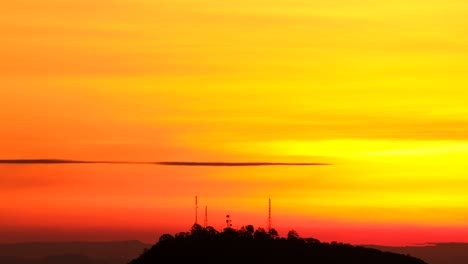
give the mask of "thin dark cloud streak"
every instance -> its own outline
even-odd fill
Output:
[[[315,166],[332,165],[329,163],[307,162],[207,162],[185,161],[169,161],[147,162],[119,161],[95,161],[77,160],[55,159],[4,159],[0,160],[0,164],[23,165],[41,164],[45,165],[50,164],[50,165],[55,164],[133,164],[169,166],[197,166],[220,167],[230,167],[253,166]]]
[[[173,166],[313,166],[326,165],[330,165],[332,164],[324,163],[302,163],[282,162],[159,162],[155,163],[158,165]]]

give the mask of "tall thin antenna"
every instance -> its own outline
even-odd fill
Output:
[[[198,198],[199,197],[195,196],[195,224],[198,224]]]
[[[205,212],[204,225],[205,229],[208,225],[208,215],[207,206],[205,206]]]
[[[271,198],[269,198],[269,202],[268,215],[268,231],[271,230],[271,221],[272,223],[271,216]]]

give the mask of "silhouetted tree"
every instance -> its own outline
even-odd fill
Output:
[[[200,225],[195,223],[191,228],[190,232],[192,236],[193,235],[203,231],[203,227]]]
[[[254,233],[254,238],[258,240],[266,240],[270,239],[270,235],[266,232],[264,228],[259,227]]]
[[[239,234],[236,229],[235,231],[233,228],[227,227],[229,228],[224,228],[224,230],[221,234],[220,232],[220,238],[226,240],[234,240],[238,238],[239,236]]]
[[[288,231],[287,235],[287,239],[290,240],[295,240],[300,239],[300,237],[298,233],[294,229],[290,229],[292,230]]]
[[[175,239],[184,239],[190,236],[190,233],[186,232],[179,232],[175,234]]]
[[[249,238],[253,238],[253,236],[255,229],[253,225],[247,225],[245,229],[246,229],[247,233],[249,236]]]
[[[313,238],[305,238],[304,241],[305,239],[306,243],[311,244],[315,244],[320,243],[320,240]]]
[[[272,228],[268,231],[269,236],[274,239],[275,239],[279,238],[279,234],[276,229]]]
[[[211,226],[207,226],[205,229],[209,236],[214,237],[220,233],[215,229],[215,228]]]
[[[245,226],[242,226],[240,230],[241,235],[245,238],[252,239],[254,236],[254,232],[255,230],[253,225],[249,225]]]
[[[169,234],[162,234],[164,235],[160,236],[159,241],[173,240],[174,238],[175,237]]]

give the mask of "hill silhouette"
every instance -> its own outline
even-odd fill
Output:
[[[31,242],[4,244],[0,244],[0,263],[5,264],[61,264],[65,263],[70,264],[124,264],[133,259],[141,253],[143,249],[152,246],[138,241],[117,241],[95,242],[76,242],[71,241],[67,242]]]
[[[189,232],[180,232],[174,235],[168,234],[162,235],[157,243],[149,249],[144,251],[139,257],[129,262],[129,264],[172,263],[177,263],[189,260],[197,262],[202,260],[207,262],[214,261],[223,262],[229,259],[237,258],[246,263],[273,261],[281,260],[290,263],[347,264],[425,264],[423,260],[408,255],[386,252],[375,249],[335,242],[329,243],[324,243],[314,238],[301,238],[296,231],[290,230],[286,237],[280,237],[275,229],[267,230],[260,228],[255,229],[252,225],[243,226],[241,229],[225,228],[221,233],[212,227],[205,228],[195,223]]]
[[[374,248],[385,251],[389,251],[402,254],[410,254],[418,257],[426,261],[431,264],[468,264],[468,243],[430,243],[427,245],[412,246],[394,247],[387,246],[369,245],[364,245],[367,247]]]

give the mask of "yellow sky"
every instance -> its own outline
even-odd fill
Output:
[[[324,219],[366,223],[429,224],[447,226],[464,226],[468,216],[468,197],[465,193],[468,150],[468,95],[466,70],[468,66],[468,2],[457,0],[435,1],[370,1],[335,0],[319,1],[290,0],[262,1],[177,0],[153,1],[100,0],[42,1],[23,0],[4,3],[0,11],[0,159],[19,158],[50,158],[127,160],[318,161],[332,162],[334,166],[318,171],[321,181],[310,179],[305,172],[295,171],[287,176],[302,183],[288,185],[281,172],[292,170],[267,171],[274,189],[261,189],[258,178],[245,193],[234,192],[233,196],[247,200],[277,192],[286,216],[290,212]],[[246,183],[254,179],[251,171],[232,182],[232,172],[225,170],[217,174],[217,182],[209,176],[200,181],[207,183],[206,197],[222,196],[213,186]],[[15,173],[10,167],[2,167],[6,172],[3,197],[17,197],[18,218],[26,214],[25,201],[20,201],[24,190],[15,189]],[[123,202],[114,193],[105,199],[96,193],[94,200]],[[58,193],[42,201],[41,208],[50,208],[50,198],[62,197]],[[172,195],[175,207],[181,207],[180,194]],[[194,192],[199,183],[192,183],[183,190]],[[145,195],[135,197],[134,205],[149,197]],[[86,192],[77,187],[77,197]],[[316,195],[327,198],[318,202]],[[32,181],[40,174],[26,178]]]

